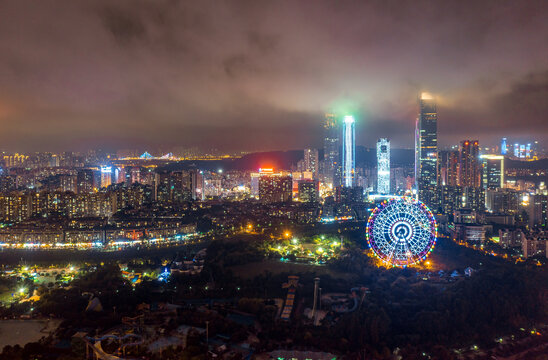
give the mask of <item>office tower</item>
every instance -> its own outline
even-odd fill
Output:
[[[318,182],[315,180],[298,180],[298,192],[299,200],[305,202],[319,202],[319,195]]]
[[[304,152],[304,171],[312,172],[313,176],[313,178],[317,178],[318,172],[319,161],[318,157],[318,150],[316,149],[305,149]]]
[[[504,163],[505,159],[503,155],[484,154],[480,156],[482,161],[483,173],[482,179],[484,189],[495,189],[504,187],[504,170]]]
[[[458,184],[459,151],[451,151],[443,150],[438,153],[438,160],[439,167],[438,171],[440,183],[441,186],[457,186]]]
[[[502,155],[506,155],[507,153],[508,148],[507,147],[507,138],[502,138],[501,142],[501,146],[500,153]]]
[[[377,194],[388,194],[390,191],[390,141],[385,138],[380,138],[377,142]]]
[[[84,193],[89,193],[93,192],[94,188],[94,177],[93,170],[89,169],[84,169],[82,170],[78,170],[77,175],[77,184],[76,189],[79,194]]]
[[[354,178],[355,168],[355,121],[353,116],[349,115],[344,117],[343,130],[343,141],[342,148],[343,152],[342,161],[342,166],[343,186],[348,187],[352,187]]]
[[[334,114],[325,114],[324,133],[324,183],[331,187],[339,186],[338,169],[340,167],[339,142],[339,133],[336,118]]]
[[[259,200],[263,203],[274,203],[291,201],[292,197],[292,178],[289,176],[283,176],[279,174],[273,174],[269,175],[263,175],[259,177]]]
[[[465,187],[472,187],[476,188],[481,186],[481,168],[479,160],[479,144],[477,140],[465,140],[461,142],[461,147],[459,169],[459,185]]]
[[[418,199],[433,208],[436,208],[437,186],[438,182],[437,161],[437,107],[436,102],[433,96],[427,93],[422,93],[420,99],[420,110],[416,125],[415,152],[415,175]]]

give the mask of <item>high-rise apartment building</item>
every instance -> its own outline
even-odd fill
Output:
[[[443,150],[438,152],[438,163],[439,169],[438,168],[439,179],[439,185],[444,186],[458,186],[459,151],[448,150]]]
[[[431,95],[427,93],[422,93],[419,101],[420,109],[416,124],[415,153],[415,175],[418,198],[427,205],[434,208],[436,207],[437,189],[438,180],[437,151],[438,147],[437,140],[437,107],[435,98]]]
[[[377,194],[386,194],[390,193],[390,141],[385,138],[380,138],[377,142]]]
[[[305,202],[319,202],[319,195],[318,182],[315,180],[298,180],[298,192],[299,200]]]
[[[76,189],[79,194],[84,193],[89,193],[93,192],[94,188],[94,175],[93,170],[89,169],[81,169],[83,170],[78,170],[77,175],[77,180]]]
[[[319,164],[319,160],[318,157],[319,157],[317,149],[305,149],[304,152],[304,170],[310,172],[312,172],[314,178],[316,179],[318,175]]]
[[[264,203],[274,203],[291,201],[292,197],[292,178],[289,176],[283,176],[276,174],[270,175],[263,175],[259,177],[259,200]]]
[[[343,124],[342,143],[342,178],[343,182],[342,185],[346,187],[353,187],[354,183],[355,167],[355,122],[354,117],[350,115],[345,115]]]
[[[481,187],[482,182],[481,179],[481,168],[479,156],[479,142],[476,140],[465,140],[461,142],[459,170],[459,185],[465,187],[475,187],[473,188]]]

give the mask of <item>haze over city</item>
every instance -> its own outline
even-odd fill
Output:
[[[324,112],[351,112],[357,118],[357,144],[373,147],[377,137],[390,136],[394,147],[412,147],[418,94],[424,90],[436,94],[438,100],[440,146],[450,146],[465,138],[479,138],[486,145],[496,145],[501,137],[510,135],[521,141],[533,133],[542,142],[548,133],[547,5],[545,1],[423,1],[409,2],[387,1],[282,1],[272,2],[238,1],[220,2],[126,1],[62,1],[53,6],[44,2],[4,1],[0,13],[0,148],[9,151],[62,151],[103,147],[107,149],[185,146],[253,151],[297,149],[321,145]]]

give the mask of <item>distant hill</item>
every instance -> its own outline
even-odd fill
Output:
[[[410,149],[391,149],[391,167],[414,167],[414,150]],[[372,148],[366,148],[359,145],[356,149],[356,162],[358,167],[369,167],[376,166],[377,161],[376,156],[376,149]]]
[[[302,150],[291,150],[289,151],[282,151],[260,152],[248,154],[241,158],[235,159],[220,160],[182,161],[166,165],[165,169],[173,170],[190,168],[194,167],[205,170],[214,171],[221,169],[226,171],[231,170],[256,170],[260,168],[289,169],[305,156]],[[391,164],[395,167],[412,167],[414,163],[414,151],[410,149],[391,149]],[[356,149],[356,165],[359,167],[370,167],[376,165],[376,149],[359,146]],[[323,150],[319,150],[319,156],[321,160],[323,157]]]
[[[507,168],[511,168],[528,169],[537,170],[548,169],[548,158],[546,159],[542,159],[534,161],[522,161],[518,160],[510,159],[507,158],[505,162],[505,167]]]

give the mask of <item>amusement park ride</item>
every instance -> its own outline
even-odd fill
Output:
[[[366,238],[376,257],[380,259],[386,266],[395,267],[406,267],[423,261],[433,251],[437,238],[437,225],[433,215],[426,205],[415,199],[405,197],[391,200],[385,200],[374,209],[367,223]]]

